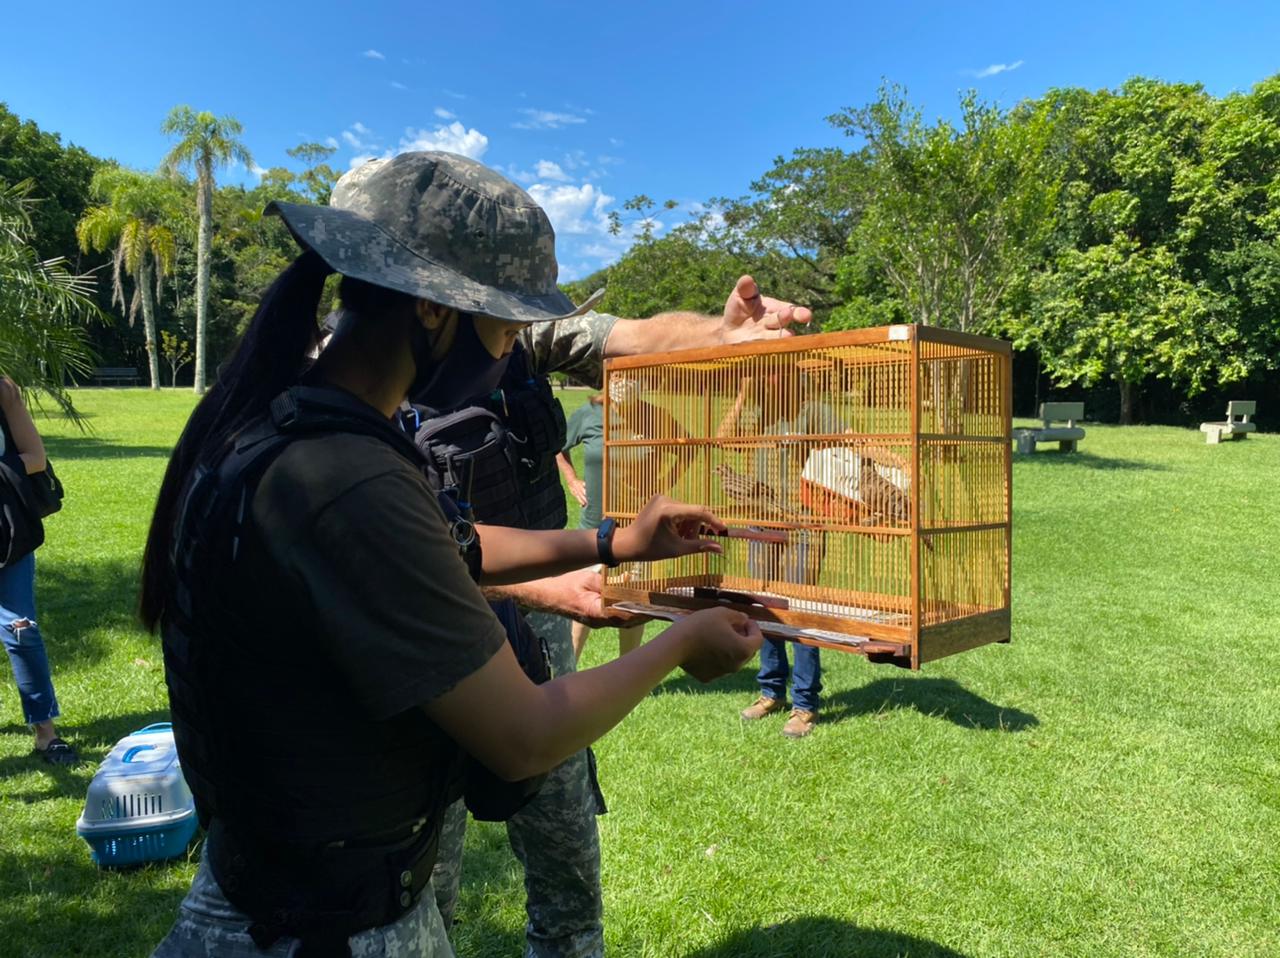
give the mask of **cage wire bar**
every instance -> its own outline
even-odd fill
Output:
[[[748,344],[621,358],[606,363],[604,512],[625,526],[655,494],[706,505],[732,528],[721,555],[702,554],[657,562],[628,563],[607,572],[604,601],[670,612],[727,604],[753,615],[770,634],[909,667],[984,644],[1008,641],[1011,558],[1011,350],[1006,342],[932,327],[898,325]]]

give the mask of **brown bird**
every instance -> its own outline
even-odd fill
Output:
[[[858,495],[863,508],[860,524],[865,526],[909,524],[911,520],[911,504],[908,494],[898,485],[881,474],[876,464],[869,459],[864,459],[860,470]],[[922,542],[926,549],[933,552],[933,544],[922,537]]]
[[[882,475],[873,461],[865,458],[859,471],[858,496],[863,506],[863,518],[861,524],[868,525],[910,523],[911,505],[908,495],[897,485]]]
[[[726,496],[733,504],[746,507],[752,514],[759,518],[781,518],[785,520],[794,519],[796,514],[786,509],[773,488],[758,480],[739,473],[726,464],[720,464],[712,470],[717,477]]]

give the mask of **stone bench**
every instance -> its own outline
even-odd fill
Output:
[[[1043,426],[1039,428],[1023,428],[1013,430],[1018,452],[1024,454],[1034,453],[1037,443],[1057,441],[1062,452],[1074,452],[1077,448],[1077,442],[1085,437],[1085,429],[1076,425],[1076,421],[1082,419],[1084,406],[1083,402],[1047,402],[1040,405],[1039,416]],[[1054,422],[1065,422],[1066,426],[1053,426]]]
[[[1225,422],[1202,423],[1199,429],[1206,434],[1206,444],[1218,444],[1225,439],[1229,440],[1244,439],[1250,433],[1256,431],[1256,423],[1249,421],[1256,412],[1256,401],[1230,401],[1228,404]]]

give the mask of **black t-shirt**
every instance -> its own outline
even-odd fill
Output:
[[[377,835],[437,808],[457,748],[419,709],[485,664],[505,641],[505,633],[463,564],[436,500],[419,471],[392,447],[369,435],[327,434],[297,439],[266,469],[251,504],[252,532],[244,541],[231,578],[232,594],[242,593],[253,619],[238,642],[241,681],[230,682],[223,705],[247,739],[236,773],[239,794],[256,786],[263,800],[252,811],[252,826],[286,838],[313,834],[318,821],[329,840]]]

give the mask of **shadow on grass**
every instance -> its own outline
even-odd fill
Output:
[[[110,630],[142,630],[136,615],[140,570],[138,561],[117,559],[90,563],[63,561],[38,564],[37,603],[42,634],[54,669],[64,666],[92,665],[107,656],[109,640],[104,633]]]
[[[86,723],[75,723],[58,720],[58,733],[76,747],[82,759],[81,764],[73,768],[49,765],[25,749],[21,754],[0,758],[0,780],[13,776],[41,771],[46,788],[28,792],[6,792],[8,797],[28,804],[44,800],[71,797],[82,798],[93,771],[114,745],[124,736],[154,723],[170,721],[168,709],[155,709],[102,717]],[[0,732],[18,734],[25,740],[31,740],[31,730],[24,725],[12,724],[4,727]]]
[[[1013,463],[1021,465],[1031,465],[1038,468],[1059,468],[1071,466],[1100,471],[1135,470],[1152,471],[1168,471],[1169,467],[1159,463],[1098,456],[1087,452],[1079,451],[1069,453],[1054,449],[1030,454],[1014,454]]]
[[[935,942],[892,931],[862,927],[827,916],[797,919],[737,933],[720,943],[685,954],[685,958],[812,958],[938,958],[967,958],[963,954]]]
[[[0,929],[8,929],[1,953],[14,956],[149,955],[171,926],[187,889],[157,889],[154,872],[171,867],[163,863],[125,872],[101,871],[90,862],[87,845],[38,855],[0,851],[0,886],[9,890],[0,900]]]
[[[43,439],[46,450],[55,464],[63,459],[74,460],[152,458],[168,458],[172,453],[172,447],[141,445],[131,445],[107,440],[94,436],[64,436],[62,437],[47,437]]]
[[[661,693],[731,694],[737,696],[748,694],[753,697],[759,692],[756,680],[758,664],[753,662],[749,667],[744,667],[734,674],[721,677],[709,683],[702,683],[682,671],[674,673],[662,682],[655,691]]]
[[[878,679],[860,688],[843,690],[824,697],[821,719],[823,724],[831,724],[855,717],[911,708],[929,717],[944,719],[965,728],[1014,732],[1037,726],[1039,722],[1035,715],[1016,709],[1001,707],[967,690],[953,679],[900,677]]]

